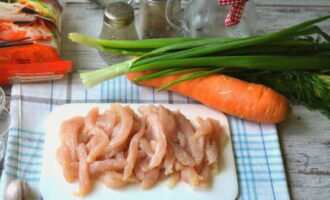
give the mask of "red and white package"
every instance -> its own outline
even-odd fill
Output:
[[[71,61],[67,61],[61,60],[59,50],[61,35],[61,13],[62,9],[59,3],[55,0],[19,0],[10,3],[0,2],[0,84],[4,84],[22,82],[32,82],[58,79],[62,78],[65,74],[71,70],[72,66]]]

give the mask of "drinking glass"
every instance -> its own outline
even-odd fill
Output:
[[[186,5],[185,9],[181,9],[181,2],[184,0],[166,0],[167,3],[166,8],[166,17],[169,24],[179,32],[181,32],[187,37],[198,37],[196,38],[205,37],[244,37],[251,36],[256,34],[256,26],[257,16],[256,7],[254,1],[252,0],[247,1],[240,21],[238,24],[230,26],[225,26],[225,20],[230,10],[230,6],[222,6],[218,5],[218,1],[214,0],[189,0]]]
[[[105,7],[109,4],[115,2],[124,2],[130,4],[135,0],[96,0],[96,1],[101,7]]]
[[[5,137],[4,137],[8,131],[10,125],[11,119],[10,114],[8,110],[5,106],[6,102],[6,97],[4,92],[2,88],[0,86],[0,161],[1,161],[4,155],[5,150],[5,146],[6,142],[5,141]]]

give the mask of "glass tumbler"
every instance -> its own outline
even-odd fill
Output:
[[[140,33],[141,39],[160,38],[178,37],[180,36],[178,32],[169,24],[166,18],[166,9],[167,1],[169,0],[140,0],[140,17],[139,21]]]
[[[6,97],[4,92],[2,88],[0,86],[0,161],[2,160],[4,155],[5,149],[5,144],[6,144],[5,140],[5,136],[8,131],[10,125],[11,119],[10,114],[8,110],[5,106],[6,102]]]

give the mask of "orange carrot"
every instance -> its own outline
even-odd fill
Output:
[[[290,109],[289,102],[284,96],[269,88],[259,84],[249,83],[229,76],[216,74],[190,80],[176,84],[168,88],[167,89],[194,99],[210,107],[237,117],[264,123],[277,123],[283,121],[287,116]],[[173,75],[140,82],[138,84],[155,87],[159,88],[165,84],[183,77],[190,73],[184,73],[186,74]],[[147,74],[149,72],[139,72],[137,73],[133,73],[126,75],[129,80],[132,80],[140,76]]]

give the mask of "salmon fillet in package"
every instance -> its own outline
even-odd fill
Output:
[[[70,70],[72,65],[71,61],[67,61],[61,60],[59,51],[61,35],[61,14],[62,8],[57,0],[26,0],[6,1],[0,0],[0,84],[16,83],[21,82],[32,82],[59,79],[63,77]]]

